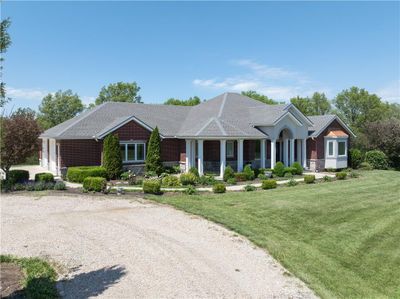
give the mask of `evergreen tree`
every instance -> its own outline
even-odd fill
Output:
[[[120,152],[120,148],[119,139],[117,135],[110,134],[104,139],[103,146],[103,165],[106,170],[109,179],[113,179],[119,176],[122,170],[122,161]]]
[[[146,160],[146,171],[153,171],[157,173],[159,175],[163,172],[163,168],[161,160],[161,151],[160,144],[161,140],[160,139],[158,127],[156,127],[151,134],[149,141]]]

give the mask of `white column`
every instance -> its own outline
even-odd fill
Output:
[[[203,163],[203,140],[198,140],[198,171],[200,176],[202,176],[204,172]]]
[[[261,164],[261,168],[265,168],[265,164],[266,156],[265,158],[266,150],[266,141],[267,140],[264,139],[260,140],[260,154]]]
[[[292,165],[294,162],[294,143],[295,139],[290,139],[290,158],[289,165]]]
[[[285,166],[288,166],[288,145],[289,141],[288,139],[284,139],[283,142],[283,162]]]
[[[191,144],[192,144],[191,140],[185,140],[186,142],[186,151],[185,168],[185,172],[189,172],[189,170],[191,166],[191,160],[192,162],[191,155],[192,151],[191,150]]]
[[[276,163],[275,164],[276,160],[276,140],[274,139],[272,140],[271,141],[271,169],[273,169],[274,168]]]
[[[220,140],[220,176],[223,177],[226,165],[226,140]]]
[[[192,140],[191,147],[191,167],[195,167],[196,163],[195,164],[196,152],[196,140]]]
[[[306,146],[307,148],[306,143],[307,139],[303,139],[301,140],[302,142],[302,164],[303,168],[306,168],[307,166],[307,160],[306,149],[307,151]]]
[[[302,141],[301,139],[297,139],[297,162],[301,164],[302,158],[301,160],[302,150],[301,152],[302,146]]]
[[[242,139],[237,141],[237,170],[238,172],[242,172],[243,170],[243,143],[244,141]]]

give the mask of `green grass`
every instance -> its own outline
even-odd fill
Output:
[[[302,184],[295,187],[284,187],[271,190],[251,192],[233,192],[220,195],[211,194],[194,196],[185,195],[148,197],[159,202],[169,204],[188,212],[199,215],[221,224],[234,231],[245,236],[257,245],[267,250],[290,271],[305,282],[319,295],[324,298],[400,298],[400,172],[388,171],[361,172],[360,178],[306,185]]]
[[[0,263],[14,263],[20,266],[24,273],[25,278],[22,284],[24,288],[24,291],[27,297],[33,299],[46,299],[59,298],[56,287],[56,283],[57,275],[56,271],[51,267],[49,263],[45,261],[38,258],[20,258],[8,255],[0,255]]]

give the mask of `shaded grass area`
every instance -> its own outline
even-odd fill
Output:
[[[264,191],[227,193],[220,195],[211,194],[192,196],[183,195],[169,196],[150,196],[152,200],[172,205],[185,211],[205,217],[245,236],[259,246],[266,249],[290,271],[305,282],[320,296],[326,298],[400,298],[400,172],[390,171],[361,172],[360,178],[283,188]]]
[[[27,298],[38,299],[46,299],[59,298],[56,287],[56,283],[57,275],[56,271],[51,267],[49,263],[41,259],[37,258],[20,258],[8,255],[0,255],[0,263],[15,263],[21,267],[24,273],[25,278],[22,284],[24,288],[24,294]]]

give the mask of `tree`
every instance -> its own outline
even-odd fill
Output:
[[[152,132],[150,137],[147,151],[146,164],[146,171],[153,171],[157,173],[159,175],[161,174],[163,170],[163,166],[161,160],[161,149],[160,144],[161,140],[160,139],[158,127],[156,127]]]
[[[109,179],[113,179],[117,178],[120,174],[122,170],[122,161],[120,149],[119,139],[117,135],[111,134],[104,139],[103,146],[103,165],[106,170]]]
[[[38,140],[41,130],[35,118],[35,112],[30,109],[19,109],[10,116],[6,117],[2,116],[0,120],[1,130],[1,138],[0,142],[1,146],[0,161],[0,168],[8,175],[11,166],[16,165],[23,162],[35,152],[38,150]]]
[[[105,85],[101,90],[98,97],[96,99],[94,104],[99,105],[105,102],[124,102],[137,103],[141,103],[141,97],[138,93],[140,89],[136,82],[128,83],[122,82],[118,82],[113,84],[109,84],[106,88]]]
[[[303,98],[305,97],[296,96],[298,97],[292,98],[291,97],[290,102],[299,110],[305,115],[312,115],[313,113],[310,99],[307,97]]]
[[[331,110],[331,106],[330,102],[327,98],[324,93],[321,93],[315,92],[312,96],[311,98],[307,97],[303,98],[298,96],[294,98],[290,99],[291,103],[304,114],[309,116],[310,115],[323,115],[328,114]]]
[[[242,91],[241,94],[245,96],[249,97],[255,100],[262,102],[266,104],[273,105],[274,105],[279,103],[275,101],[274,100],[269,98],[265,95],[260,94],[255,91],[250,90],[248,91]]]
[[[44,97],[39,108],[40,112],[38,116],[38,120],[40,124],[43,129],[47,129],[54,126],[59,124],[75,116],[79,113],[83,111],[85,107],[82,103],[78,95],[73,93],[71,90],[63,91],[59,90],[54,94],[49,94]]]
[[[10,36],[7,31],[11,23],[10,19],[8,18],[3,20],[2,20],[0,24],[0,51],[1,55],[0,60],[0,77],[2,78],[3,76],[2,71],[3,67],[3,63],[2,63],[4,60],[3,55],[11,44],[11,40]],[[5,84],[2,80],[0,86],[0,107],[3,107],[10,99],[6,97]]]
[[[197,105],[201,103],[201,99],[199,97],[195,96],[194,97],[190,97],[190,98],[186,100],[182,100],[174,98],[171,98],[164,102],[165,105],[170,105],[189,106],[193,106]]]

